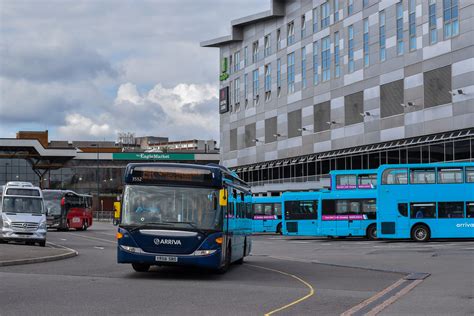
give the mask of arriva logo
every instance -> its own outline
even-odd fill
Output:
[[[154,244],[159,246],[160,245],[174,245],[181,246],[181,242],[180,240],[170,239],[165,239],[155,238],[154,240]]]
[[[456,227],[459,228],[474,228],[474,223],[459,223],[461,224],[456,224]]]

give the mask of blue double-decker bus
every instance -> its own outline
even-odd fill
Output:
[[[250,187],[226,168],[216,165],[202,165],[155,163],[134,163],[127,166],[124,177],[125,186],[124,188],[117,236],[118,242],[117,262],[131,264],[136,272],[147,272],[151,266],[172,265],[205,267],[225,272],[233,262],[241,263],[251,250],[251,230],[252,220]]]
[[[281,196],[269,196],[265,197],[252,197],[253,211],[253,232],[256,233],[271,232],[281,234],[282,232],[282,201]]]
[[[345,170],[343,171],[332,171],[330,175],[331,183],[330,190],[324,190],[316,192],[290,192],[282,194],[284,207],[284,233],[288,235],[307,236],[345,237],[352,236],[364,236],[370,239],[376,239],[376,170]]]
[[[474,238],[474,163],[456,163],[415,164],[397,165],[383,165],[378,170],[377,179],[379,184],[377,188],[378,192],[377,207],[378,211],[377,218],[377,225],[378,237],[390,239],[406,239],[410,238],[416,241],[427,241],[431,238]]]

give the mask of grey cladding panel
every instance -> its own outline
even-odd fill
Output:
[[[450,92],[451,88],[451,65],[447,66],[430,71],[424,73],[424,104],[425,108],[431,107],[444,104],[451,103],[452,101],[452,96]]]
[[[277,141],[277,137],[273,135],[277,134],[277,117],[273,117],[265,120],[265,143],[269,143]]]
[[[234,129],[230,130],[230,151],[238,150],[237,149],[237,129]]]
[[[327,101],[322,103],[314,105],[314,131],[317,132],[325,131],[330,129],[330,125],[326,123],[330,121],[330,101]]]
[[[380,86],[380,98],[381,118],[395,115],[403,113],[403,108],[401,105],[404,101],[404,85],[403,80],[398,80],[393,82],[385,84]]]
[[[358,123],[363,122],[363,118],[360,113],[363,113],[363,91],[359,92],[345,96],[345,125],[350,125]]]
[[[297,137],[297,136],[301,136],[302,132],[302,131],[297,129],[301,129],[302,121],[302,117],[301,110],[297,110],[292,112],[288,113],[288,138]]]
[[[246,125],[245,128],[245,147],[250,147],[255,146],[256,132],[256,123],[251,123],[253,124]]]

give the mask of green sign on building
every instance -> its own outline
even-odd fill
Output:
[[[195,154],[187,153],[113,153],[113,160],[128,160],[132,161],[136,160],[140,161],[143,160],[147,160],[172,161],[195,160]]]

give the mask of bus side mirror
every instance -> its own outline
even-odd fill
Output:
[[[219,190],[219,205],[222,206],[226,206],[227,204],[227,193],[226,189],[223,189]]]
[[[116,227],[119,224],[120,220],[121,207],[121,203],[119,202],[114,202],[114,216],[113,223]]]

